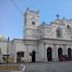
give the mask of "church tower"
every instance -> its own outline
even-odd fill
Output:
[[[39,16],[40,18],[39,14],[39,10],[35,11],[29,10],[29,8],[27,8],[27,9],[24,16],[25,21],[24,24],[24,39],[36,39],[37,37],[37,29],[39,25]]]

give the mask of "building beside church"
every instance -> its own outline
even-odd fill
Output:
[[[7,55],[9,55],[11,58],[12,56],[13,62],[34,62],[41,61],[45,62],[50,61],[59,61],[61,56],[63,55],[68,57],[69,61],[70,60],[72,59],[72,22],[71,18],[70,20],[63,18],[64,19],[59,19],[59,17],[57,14],[57,18],[49,24],[42,22],[44,23],[40,24],[40,14],[39,10],[35,11],[33,11],[28,8],[27,9],[24,15],[24,29],[23,33],[24,37],[23,39],[13,39],[12,41],[6,40],[0,40],[0,47],[2,52],[4,56]]]

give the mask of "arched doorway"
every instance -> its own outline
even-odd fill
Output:
[[[68,57],[70,61],[71,59],[71,48],[68,48]]]
[[[32,51],[32,62],[36,62],[35,61],[36,52],[34,51]]]
[[[17,61],[18,63],[22,62],[22,57],[24,57],[24,52],[22,51],[18,51],[17,54]]]
[[[60,58],[62,55],[62,48],[59,48],[58,51],[58,56],[60,62]]]
[[[47,47],[47,57],[48,61],[52,61],[52,50],[50,46],[48,49]]]

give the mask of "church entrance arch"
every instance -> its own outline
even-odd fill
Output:
[[[18,63],[22,62],[22,57],[24,57],[24,52],[22,51],[18,51],[17,54],[17,61]]]
[[[61,57],[62,55],[62,51],[63,53],[62,48],[59,48],[58,50],[58,54],[59,62]]]
[[[35,55],[36,57],[36,52],[34,51],[32,51],[32,62],[35,62],[35,57],[36,59]]]
[[[47,57],[48,61],[52,61],[52,51],[51,47],[48,47],[47,50]]]
[[[71,59],[71,48],[68,48],[68,57],[70,61]]]

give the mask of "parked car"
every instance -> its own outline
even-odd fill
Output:
[[[61,61],[68,61],[68,56],[66,55],[61,55],[59,59]]]

